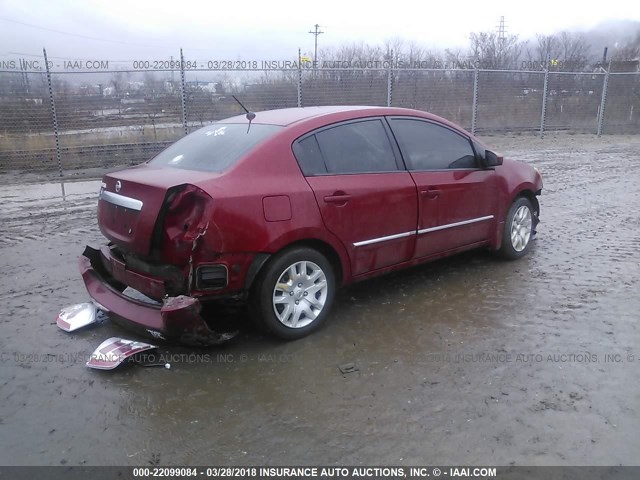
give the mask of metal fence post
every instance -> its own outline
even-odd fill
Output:
[[[602,94],[600,106],[599,111],[598,123],[597,128],[597,136],[600,137],[602,133],[603,129],[604,118],[606,102],[607,90],[608,89],[609,77],[611,69],[611,59],[609,65],[604,77]]]
[[[477,66],[474,70],[473,90],[472,111],[472,116],[471,133],[475,136],[477,125],[477,116],[478,94],[478,84],[479,72]]]
[[[56,154],[59,172],[59,176],[63,178],[63,173],[61,161],[61,150],[59,138],[59,132],[58,127],[56,110],[54,96],[52,86],[52,82],[46,50],[47,49],[43,48],[43,53],[48,85],[53,126],[56,149]]]
[[[301,51],[299,48],[298,55],[298,71],[297,94],[297,105],[298,107],[302,107],[302,79],[301,56]],[[314,63],[316,59],[314,57]],[[315,75],[315,70],[314,73]]]
[[[390,66],[387,73],[388,73],[387,78],[387,107],[391,107],[392,101],[393,76],[393,73],[392,66]]]
[[[185,77],[184,62],[183,51],[181,47],[180,52],[180,62],[181,84],[181,89],[182,111],[182,119],[185,136],[188,134],[187,119],[186,96],[186,86]]]
[[[540,138],[544,138],[544,129],[545,125],[547,104],[548,90],[549,70],[549,66],[550,58],[548,57],[546,66],[545,67],[544,82],[543,91],[542,108],[541,113],[540,134]]]

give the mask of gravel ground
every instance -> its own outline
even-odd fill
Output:
[[[171,369],[131,366],[110,373],[85,369],[83,362],[104,338],[131,335],[109,323],[69,335],[55,327],[55,315],[61,307],[88,299],[75,263],[85,244],[102,244],[94,216],[99,180],[64,183],[46,183],[5,185],[0,193],[0,254],[3,266],[0,278],[0,465],[315,464],[638,465],[640,418],[640,346],[639,313],[640,136],[577,136],[489,137],[485,140],[510,157],[536,164],[545,179],[539,233],[530,255],[516,262],[504,262],[480,250],[341,289],[330,320],[318,333],[296,342],[281,343],[255,332],[241,313],[235,314],[242,333],[228,346],[199,350],[162,346],[155,355],[171,363]],[[341,373],[339,366],[353,364],[352,373]]]

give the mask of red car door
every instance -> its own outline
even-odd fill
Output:
[[[471,246],[488,240],[494,228],[497,197],[495,170],[482,167],[469,139],[460,133],[440,124],[414,118],[399,117],[389,120],[407,166],[417,186],[419,199],[419,219],[417,233],[415,258],[433,256],[462,247]]]
[[[315,131],[299,140],[294,146],[294,151],[309,184],[314,192],[325,226],[343,242],[350,256],[352,272],[355,276],[409,260],[413,256],[418,213],[416,187],[411,175],[403,168],[391,141],[392,137],[383,119],[375,118],[348,122]]]

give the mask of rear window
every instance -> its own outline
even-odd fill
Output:
[[[283,128],[282,126],[253,124],[248,131],[248,124],[226,124],[218,123],[200,129],[181,139],[160,153],[149,162],[157,166],[165,166],[189,170],[194,170],[214,172],[222,172],[232,165],[245,154],[254,147]]]

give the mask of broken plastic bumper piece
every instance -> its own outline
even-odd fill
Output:
[[[202,317],[200,300],[189,296],[166,297],[161,305],[144,302],[125,295],[120,289],[122,282],[113,278],[112,271],[126,272],[126,268],[119,260],[111,255],[108,247],[98,250],[87,246],[79,261],[80,271],[87,290],[92,299],[109,311],[110,319],[141,334],[155,339],[172,341],[188,345],[213,345],[222,343],[234,337],[236,333],[219,333],[212,331]],[[141,275],[135,273],[139,282]]]

